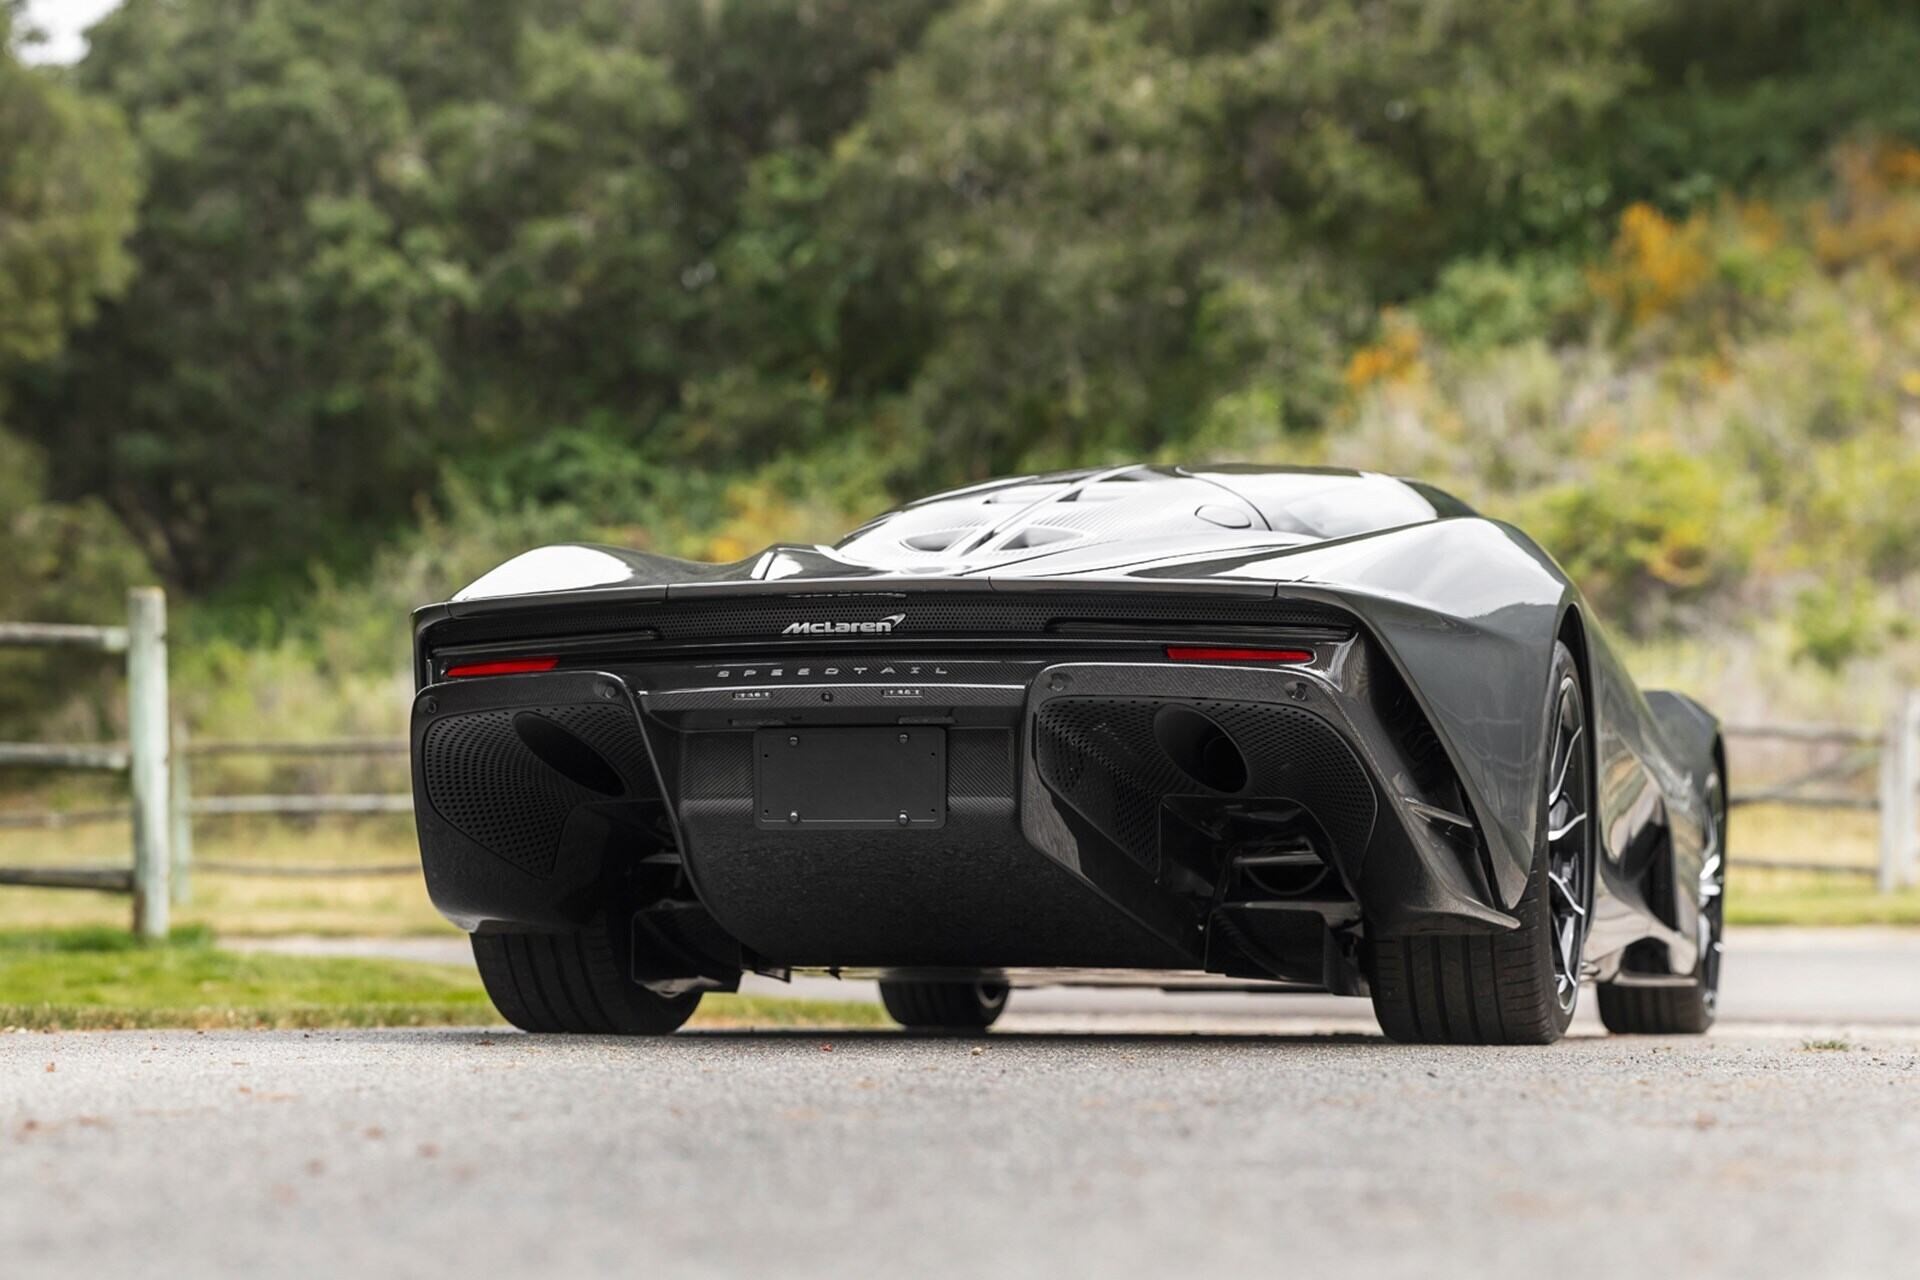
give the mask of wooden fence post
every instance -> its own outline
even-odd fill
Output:
[[[134,855],[133,884],[135,935],[158,942],[168,937],[170,858],[169,706],[165,595],[159,588],[133,588],[128,594],[128,734],[133,814]]]
[[[191,871],[193,855],[192,794],[188,728],[182,723],[174,726],[170,759],[171,786],[170,791],[170,856],[171,864],[170,897],[173,904],[182,906],[191,899]]]
[[[1889,893],[1912,882],[1920,836],[1916,831],[1916,789],[1920,784],[1920,694],[1912,689],[1901,689],[1889,713],[1880,764],[1880,832],[1877,882],[1880,893]]]

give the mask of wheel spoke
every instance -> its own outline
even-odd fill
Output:
[[[1558,764],[1554,778],[1549,788],[1547,800],[1550,807],[1557,804],[1562,796],[1569,767],[1576,755],[1575,747],[1579,742],[1584,731],[1583,726],[1576,726],[1565,744],[1564,753]]]
[[[1564,876],[1560,874],[1549,874],[1549,881],[1555,891],[1575,917],[1584,918],[1588,912]]]
[[[1699,874],[1699,880],[1703,891],[1711,888],[1713,892],[1718,893],[1719,873],[1722,862],[1721,854],[1715,853],[1704,862]]]
[[[1567,917],[1561,924],[1556,936],[1560,973],[1570,981],[1577,982],[1579,934],[1577,917]]]
[[[1547,839],[1550,845],[1558,843],[1575,830],[1585,821],[1587,815],[1583,812],[1574,815],[1559,826],[1548,830]]]

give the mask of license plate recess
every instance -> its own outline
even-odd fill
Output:
[[[947,810],[946,731],[934,725],[890,728],[759,729],[755,733],[755,808],[758,827],[819,829],[936,828],[944,825]]]

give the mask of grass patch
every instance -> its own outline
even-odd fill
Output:
[[[481,1025],[498,1021],[474,973],[460,968],[379,959],[231,953],[214,947],[205,928],[181,929],[167,945],[140,946],[122,929],[96,928],[0,933],[0,1025],[38,1029],[223,1028],[234,1027],[282,1028]]]
[[[716,1029],[853,1029],[891,1028],[895,1025],[879,1004],[854,1001],[833,1001],[718,993],[704,997],[689,1026]]]
[[[1851,1047],[1849,1042],[1844,1039],[1830,1038],[1832,1039],[1811,1039],[1803,1042],[1803,1049],[1809,1051],[1848,1051]]]
[[[360,957],[319,957],[226,951],[213,946],[211,932],[202,926],[178,929],[167,945],[142,945],[122,928],[86,927],[73,929],[0,932],[0,1026],[35,1030],[188,1029],[291,1029],[497,1025],[501,1023],[472,968]],[[865,1003],[719,994],[706,997],[691,1025],[718,1029],[783,1028],[857,1029],[891,1025],[879,1006]]]
[[[1731,866],[1727,894],[1727,911],[1729,923],[1753,925],[1838,926],[1873,925],[1920,926],[1920,888],[1908,888],[1885,894],[1878,893],[1871,878],[1807,872],[1774,871],[1735,863]]]
[[[1728,837],[1736,871],[1769,861],[1860,866],[1874,866],[1878,856],[1878,821],[1875,813],[1848,809],[1820,810],[1765,804],[1738,807],[1732,813]]]

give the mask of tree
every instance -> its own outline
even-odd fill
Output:
[[[863,76],[915,36],[931,1],[875,7],[844,0],[748,0],[698,5],[635,0],[506,0],[476,23],[472,6],[447,0],[401,0],[369,8],[312,0],[129,2],[97,28],[78,80],[131,118],[152,180],[134,249],[143,269],[133,287],[29,390],[63,490],[105,493],[178,583],[202,588],[254,567],[364,551],[455,463],[478,458],[506,466],[545,439],[581,431],[633,451],[670,451],[684,386],[712,365],[751,362],[750,353],[712,349],[712,252],[731,229],[747,162],[767,146],[824,146],[860,109]]]
[[[134,265],[123,244],[133,227],[138,189],[132,145],[118,114],[110,105],[75,93],[49,73],[21,65],[13,51],[20,0],[0,2],[0,370],[57,355],[71,329],[90,320],[100,299],[125,287]]]
[[[588,505],[606,519],[710,503],[732,478],[772,465],[896,495],[995,472],[1120,458],[1194,456],[1283,434],[1304,441],[1339,420],[1348,352],[1375,335],[1384,306],[1502,342],[1553,319],[1560,337],[1586,324],[1581,267],[1636,201],[1664,217],[1761,177],[1789,183],[1855,127],[1916,131],[1909,81],[1920,21],[1898,0],[1585,0],[1166,0],[421,0],[130,0],[100,27],[72,85],[32,81],[82,117],[110,101],[129,119],[149,184],[132,247],[138,278],[104,305],[84,270],[0,317],[37,345],[33,367],[6,374],[60,494],[104,497],[176,582],[198,590],[322,558],[354,564],[459,471],[481,492]],[[77,236],[87,220],[61,218],[41,232]]]
[[[950,11],[881,83],[869,112],[817,175],[774,155],[755,174],[772,227],[751,227],[740,243],[765,293],[812,300],[813,315],[788,327],[815,340],[769,348],[794,380],[826,378],[845,398],[850,421],[892,424],[886,446],[902,489],[1027,466],[1152,454],[1204,435],[1210,419],[1264,404],[1276,431],[1319,425],[1332,399],[1337,348],[1372,322],[1378,304],[1419,291],[1451,255],[1547,242],[1592,216],[1585,174],[1562,163],[1636,73],[1625,44],[1633,0],[1570,7],[1536,0],[1437,6],[1406,0],[1362,6],[1314,0],[1199,0],[1171,7],[1074,0],[981,2]]]
[[[140,558],[113,517],[98,500],[47,501],[44,460],[38,451],[7,431],[6,374],[58,356],[71,330],[91,319],[101,300],[125,287],[133,267],[124,242],[134,223],[138,184],[131,140],[114,108],[76,93],[53,73],[23,66],[13,54],[21,7],[10,1],[0,4],[0,566],[0,618],[11,620],[111,618],[119,607],[120,591],[143,572]],[[44,710],[43,690],[56,678],[75,688],[99,663],[63,663],[55,656],[9,654],[0,663],[0,725],[13,724],[24,710]]]

